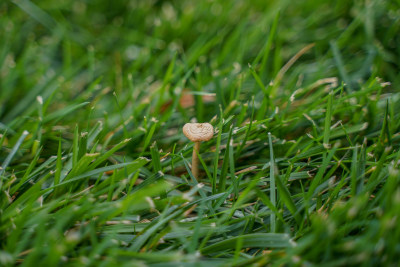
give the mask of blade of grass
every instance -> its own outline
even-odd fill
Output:
[[[12,160],[15,155],[25,139],[29,134],[29,132],[27,131],[23,131],[23,132],[19,138],[16,143],[13,147],[11,151],[6,158],[1,166],[0,171],[0,190],[2,190],[3,180],[3,175],[5,171],[6,168],[8,167]]]
[[[277,180],[275,174],[275,162],[273,148],[271,134],[269,131],[268,135],[270,155],[270,199],[273,206],[276,207],[277,200],[276,195],[276,190],[275,181]],[[276,232],[276,216],[274,212],[270,217],[271,232],[274,233]]]
[[[219,180],[218,193],[224,192],[226,189],[226,184],[227,174],[229,163],[230,158],[229,157],[230,145],[232,136],[233,126],[234,125],[231,125],[227,141],[226,148],[224,155],[223,163],[221,172]]]
[[[218,242],[214,244],[201,249],[201,253],[204,254],[219,252],[220,251],[234,249],[239,239],[241,240],[243,247],[248,248],[283,248],[291,246],[289,238],[287,234],[269,233],[257,233],[253,234],[249,234],[236,237],[230,238],[226,240]]]
[[[220,148],[223,124],[223,115],[222,108],[220,105],[220,120],[218,126],[218,134],[217,138],[216,149],[214,155],[214,163],[213,174],[212,193],[215,194],[217,193],[216,183],[217,179],[218,164],[219,160]]]

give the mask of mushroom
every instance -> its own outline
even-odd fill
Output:
[[[210,140],[213,136],[213,134],[214,130],[212,125],[208,123],[186,123],[183,127],[183,132],[186,137],[190,140],[194,142],[194,145],[192,159],[192,172],[193,176],[197,179],[198,175],[198,158],[197,154],[200,149],[200,142],[202,141],[206,141]]]

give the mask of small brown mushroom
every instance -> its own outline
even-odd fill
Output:
[[[213,134],[214,130],[212,125],[208,123],[186,123],[183,128],[183,132],[186,137],[190,140],[194,142],[194,145],[192,159],[192,173],[193,175],[197,180],[198,176],[198,158],[197,153],[199,152],[200,148],[200,142],[202,141],[206,141],[210,140],[213,136]]]

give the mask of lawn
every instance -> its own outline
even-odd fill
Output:
[[[191,0],[173,1],[151,0],[92,1],[6,0],[0,2],[0,266],[357,266],[399,266],[400,255],[400,2],[393,0],[337,1]],[[197,146],[184,135],[182,129],[185,123],[210,123],[214,129],[212,138]],[[192,156],[198,159],[198,170],[192,170]]]

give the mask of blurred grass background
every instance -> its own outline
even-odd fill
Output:
[[[196,66],[203,84],[191,85],[191,91],[198,87],[215,85],[213,74],[218,73],[221,79],[236,68],[245,69],[266,46],[273,22],[279,12],[278,23],[260,74],[266,83],[273,80],[278,72],[289,59],[308,44],[315,43],[315,47],[297,61],[283,82],[291,88],[298,80],[299,74],[302,74],[302,83],[307,85],[318,79],[335,76],[348,83],[349,87],[356,89],[371,76],[378,76],[394,85],[399,84],[399,24],[398,3],[394,1],[307,1],[294,3],[290,1],[230,1],[228,3],[221,1],[119,1],[114,3],[102,1],[4,1],[1,5],[2,66],[1,117],[10,122],[19,112],[9,112],[18,100],[34,88],[39,93],[46,89],[36,87],[40,79],[58,79],[64,90],[60,90],[60,98],[68,100],[78,96],[80,92],[87,90],[96,79],[101,77],[103,83],[119,94],[131,83],[143,89],[163,79],[165,69],[174,56],[178,54],[176,64],[184,71]],[[175,80],[180,79],[179,75],[175,75]]]

